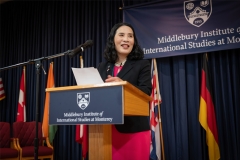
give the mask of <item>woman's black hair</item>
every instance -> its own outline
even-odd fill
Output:
[[[126,23],[122,22],[124,23],[119,23],[114,25],[108,37],[106,46],[104,52],[104,58],[109,62],[114,63],[116,62],[118,58],[117,51],[115,49],[114,39],[116,32],[117,29],[122,26],[126,26],[130,27],[133,31],[134,40],[134,44],[133,48],[131,52],[127,57],[127,59],[134,60],[143,59],[144,57],[144,53],[140,46],[139,46],[134,29],[130,24]]]

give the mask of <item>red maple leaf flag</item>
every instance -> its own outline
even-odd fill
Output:
[[[75,138],[76,142],[81,143],[82,145],[82,155],[85,159],[86,158],[88,150],[88,130],[87,132],[88,128],[87,125],[76,125],[76,133]]]
[[[77,142],[81,144],[82,144],[82,157],[86,158],[87,157],[88,147],[88,126],[86,125],[82,125],[83,124],[79,125],[76,125],[75,139],[76,141]],[[80,68],[83,68],[83,59],[81,55],[80,58],[80,66],[81,64]]]
[[[20,85],[19,98],[18,105],[17,120],[15,121],[21,121],[26,122],[26,111],[25,113],[26,108],[25,108],[26,106],[25,105],[26,99],[25,101],[26,97],[25,84],[25,66],[24,66],[21,78]]]

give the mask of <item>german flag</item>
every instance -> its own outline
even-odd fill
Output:
[[[219,148],[218,135],[216,122],[215,111],[213,102],[212,97],[211,87],[210,82],[207,61],[207,54],[206,52],[203,56],[202,67],[201,87],[200,107],[199,116],[199,121],[202,127],[205,129],[206,133],[206,142],[208,146],[208,148],[209,160],[216,160],[220,159],[220,153]]]

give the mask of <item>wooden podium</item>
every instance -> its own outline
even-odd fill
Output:
[[[54,102],[53,101],[51,105],[51,100],[54,101],[54,96],[51,96],[53,93],[57,92],[61,93],[66,91],[75,90],[79,91],[89,89],[93,89],[92,93],[96,89],[104,91],[107,88],[116,87],[120,87],[123,93],[117,95],[122,102],[122,107],[121,105],[123,111],[121,116],[131,116],[136,115],[145,116],[149,116],[149,101],[151,101],[151,97],[146,94],[137,88],[126,81],[116,82],[100,84],[93,85],[73,86],[63,87],[51,88],[47,88],[46,91],[50,93],[50,100],[49,119],[49,124],[60,125],[54,122],[50,123],[50,118],[53,114],[51,108],[59,107],[57,112],[61,111],[60,107],[60,103]],[[111,130],[112,124],[98,124],[89,122],[91,123],[86,124],[89,125],[89,160],[112,160],[112,135]],[[82,124],[86,123],[80,123],[76,122],[76,124],[70,124],[71,125]],[[58,101],[62,98],[55,100]],[[116,94],[113,91],[112,94]]]

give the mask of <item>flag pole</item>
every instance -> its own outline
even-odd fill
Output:
[[[158,102],[158,112],[159,110],[158,114],[160,115],[158,115],[160,120],[159,123],[159,127],[160,125],[159,129],[160,135],[161,144],[162,148],[161,146],[162,153],[161,156],[162,154],[162,159],[165,160],[164,145],[163,139],[162,128],[161,114],[160,107],[160,103],[161,103],[158,99],[157,104]],[[154,71],[156,76],[156,80],[157,96],[159,100],[160,94],[159,85],[158,74],[156,60],[154,57],[153,61],[154,59],[153,63],[154,61]]]
[[[25,75],[26,71],[26,66],[23,66],[23,70],[24,74],[23,72],[24,76],[24,103],[26,103],[26,73]],[[26,104],[25,104],[23,112],[24,112],[24,116],[23,119],[24,117],[24,122],[26,122]]]
[[[80,68],[83,68],[83,59],[81,55],[80,58]]]

